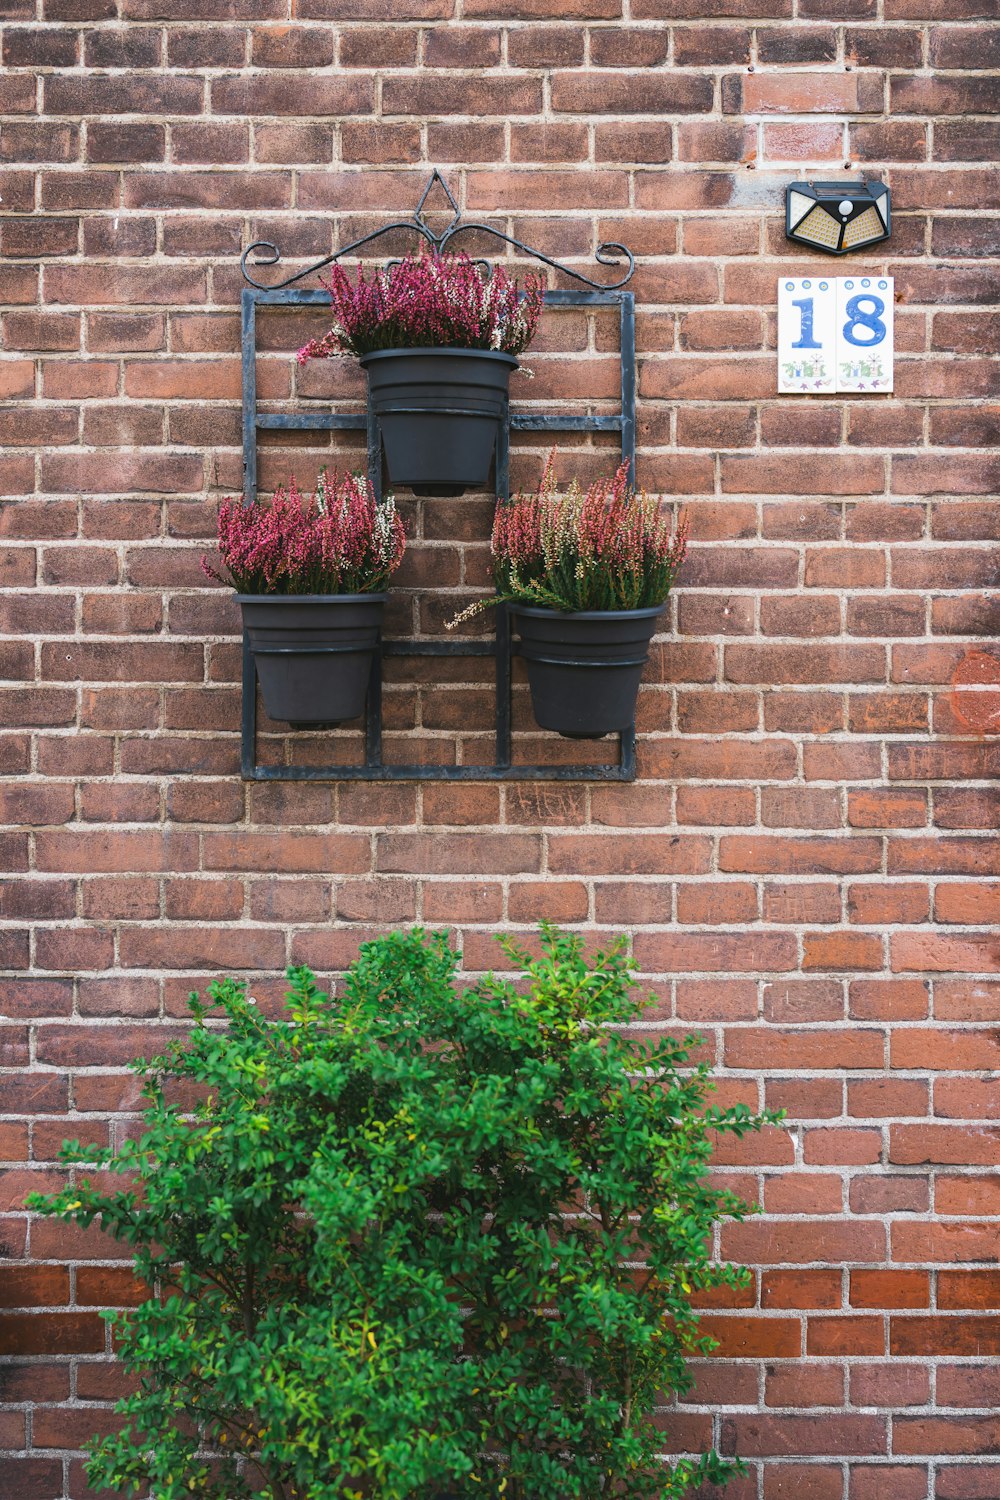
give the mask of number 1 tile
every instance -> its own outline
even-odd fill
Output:
[[[837,304],[836,280],[830,276],[799,279],[781,277],[778,286],[778,389],[780,393],[819,394],[832,392],[836,390]]]

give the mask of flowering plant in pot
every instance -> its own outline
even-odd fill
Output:
[[[509,602],[528,676],[534,714],[539,725],[570,738],[595,738],[627,728],[633,721],[638,687],[657,619],[685,557],[688,531],[685,522],[673,533],[656,500],[630,485],[628,462],[622,462],[611,480],[600,479],[584,491],[575,479],[565,492],[558,491],[553,455],[549,456],[538,491],[499,503],[494,519],[492,547],[496,600],[479,600],[450,622],[450,628],[498,600]]]
[[[498,264],[487,273],[464,253],[434,255],[412,254],[367,276],[360,265],[354,279],[337,263],[323,284],[330,293],[335,322],[327,334],[298,350],[298,363],[347,354],[357,357],[369,376],[369,403],[379,419],[390,479],[421,494],[456,495],[486,486],[495,445],[497,424],[506,417],[509,378],[536,331],[544,290],[538,277],[528,277],[523,288]]]
[[[715,1346],[698,1324],[697,1303],[747,1283],[750,1275],[713,1257],[715,1227],[754,1211],[708,1174],[716,1139],[742,1136],[777,1117],[711,1104],[708,1066],[690,1056],[695,1039],[633,1028],[643,1009],[623,943],[587,956],[580,937],[543,926],[535,958],[508,940],[503,947],[524,978],[487,976],[465,988],[444,934],[393,933],[367,944],[331,997],[306,968],[290,969],[287,1005],[266,1018],[239,981],[216,981],[204,1002],[191,995],[191,1030],[158,1057],[134,1063],[147,1103],[142,1127],[113,1146],[67,1142],[61,1157],[74,1178],[59,1194],[29,1197],[29,1210],[100,1229],[130,1251],[141,1295],[112,1321],[115,1353],[134,1382],[109,1435],[89,1442],[88,1482],[98,1490],[173,1500],[433,1500],[625,1500],[678,1500],[706,1482],[721,1484],[740,1467],[712,1451],[688,1456],[668,1405],[694,1383],[687,1362]]]
[[[293,477],[287,488],[279,486],[269,504],[244,504],[239,496],[221,501],[218,520],[218,547],[222,571],[206,559],[201,562],[206,574],[235,588],[254,657],[264,703],[270,717],[300,727],[334,726],[363,712],[373,655],[378,646],[388,579],[400,563],[405,545],[404,528],[391,496],[378,503],[367,480],[350,474],[340,479],[322,471],[314,495],[302,496]]]

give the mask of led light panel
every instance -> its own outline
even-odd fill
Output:
[[[835,218],[823,207],[815,206],[795,228],[795,239],[829,250],[836,251],[840,245],[842,226],[841,220]]]
[[[884,226],[873,205],[844,225],[842,243],[845,250],[862,244],[878,241],[884,238]]]
[[[889,190],[882,182],[818,182],[793,183],[786,189],[786,235],[790,240],[839,256],[859,247],[874,244],[889,237],[891,227]]]

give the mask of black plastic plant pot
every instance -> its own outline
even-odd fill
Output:
[[[265,707],[272,720],[289,722],[294,728],[334,727],[363,713],[372,661],[379,644],[386,593],[345,595],[258,596],[238,595]]]
[[[375,351],[359,360],[368,373],[370,406],[380,425],[389,478],[394,486],[407,486],[419,495],[455,496],[487,487],[499,423],[507,418],[509,377],[519,364],[512,355],[495,351],[446,347]]]
[[[518,653],[525,660],[534,716],[540,726],[571,739],[594,739],[626,729],[634,722],[637,693],[661,606],[620,612],[562,612],[512,603],[509,607],[513,627],[520,639]]]

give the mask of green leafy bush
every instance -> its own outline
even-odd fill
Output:
[[[121,1404],[123,1431],[91,1445],[90,1484],[171,1500],[269,1495],[275,1500],[428,1500],[441,1494],[547,1500],[602,1496],[677,1497],[704,1480],[722,1484],[735,1467],[715,1455],[664,1464],[650,1410],[690,1384],[685,1357],[712,1347],[699,1333],[690,1300],[705,1288],[742,1281],[741,1270],[710,1262],[711,1227],[748,1209],[707,1181],[713,1130],[741,1135],[762,1123],[743,1109],[706,1109],[707,1069],[690,1065],[689,1042],[641,1040],[623,1028],[641,1013],[622,945],[587,960],[580,939],[543,926],[541,959],[504,945],[527,975],[521,984],[493,976],[464,991],[456,986],[457,959],[442,935],[394,934],[363,946],[337,998],[327,999],[307,969],[293,969],[285,1017],[268,1023],[235,980],[213,983],[208,1006],[192,995],[193,1033],[153,1062],[136,1062],[149,1102],[142,1136],[114,1151],[69,1143],[63,1158],[77,1167],[75,1185],[30,1207],[102,1228],[134,1249],[134,1270],[157,1294],[114,1321],[121,1360],[138,1385]],[[86,1167],[126,1178],[121,1192],[87,1184]]]

